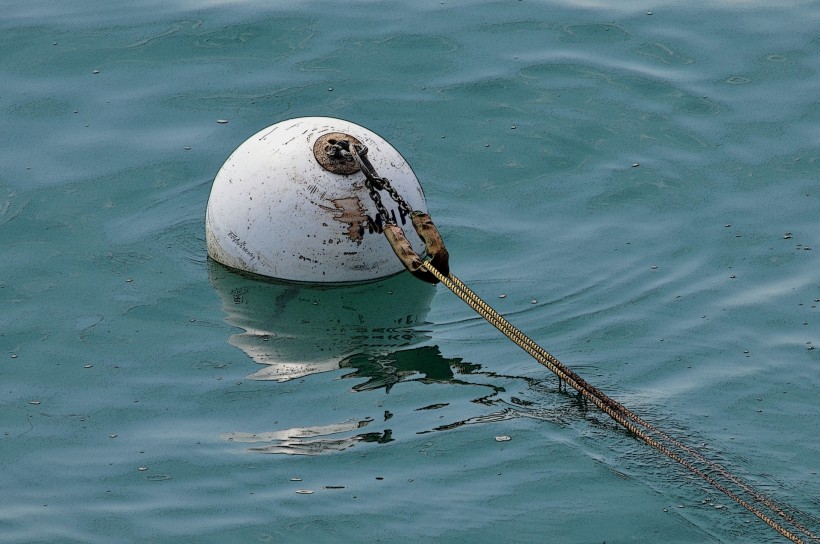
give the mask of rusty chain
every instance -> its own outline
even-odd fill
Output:
[[[347,160],[355,161],[365,176],[365,184],[370,196],[383,220],[384,224],[394,224],[378,192],[384,190],[399,207],[405,216],[410,216],[414,210],[392,185],[389,179],[379,176],[367,157],[368,149],[365,145],[352,143],[346,140],[340,140],[333,145],[328,152],[329,155]]]

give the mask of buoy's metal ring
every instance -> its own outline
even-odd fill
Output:
[[[354,145],[364,146],[357,138],[349,134],[338,132],[330,132],[319,137],[314,143],[313,150],[314,156],[319,164],[326,170],[339,175],[349,175],[360,171],[359,165],[352,157],[349,153],[339,153],[334,151],[343,148],[339,146],[339,142],[348,142],[347,146]]]

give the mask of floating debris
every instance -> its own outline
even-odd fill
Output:
[[[216,122],[219,124],[227,124],[229,121],[226,119],[218,119]]]
[[[495,436],[495,441],[500,442],[506,442],[511,440],[511,437],[506,435]]]
[[[303,479],[298,477],[294,477],[289,480],[292,482],[301,482],[302,480]]]
[[[118,435],[115,433],[113,433],[109,435],[110,439],[111,437],[112,439],[117,437]]]
[[[83,367],[83,368],[88,369],[93,367],[93,365],[91,364],[85,364]]]
[[[29,404],[34,405],[40,405],[41,403],[41,401],[39,400],[33,400],[29,401]]]
[[[147,471],[148,469],[148,467],[146,466],[139,466],[137,470],[141,472]]]
[[[504,299],[508,296],[505,294],[500,294],[499,297],[500,299]]]
[[[640,166],[640,164],[636,162],[632,164],[632,167],[635,168]]]
[[[304,495],[314,494],[314,492],[313,490],[303,489],[299,489],[294,492],[297,494],[306,494]]]

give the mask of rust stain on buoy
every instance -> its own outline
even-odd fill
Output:
[[[346,198],[339,198],[331,200],[335,207],[319,206],[323,209],[337,214],[333,216],[333,219],[348,226],[347,233],[349,239],[358,243],[362,242],[364,230],[361,226],[367,222],[367,216],[359,198],[357,197],[350,197]]]

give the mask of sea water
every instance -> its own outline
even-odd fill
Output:
[[[451,255],[451,270],[507,318],[592,384],[789,508],[817,535],[820,383],[820,107],[820,6],[815,2],[388,1],[384,2],[139,1],[50,3],[11,0],[0,18],[0,541],[9,543],[130,542],[780,542],[782,537],[720,492],[619,428],[609,417],[559,387],[559,381],[442,287],[427,286],[405,274],[363,287],[333,288],[257,281],[206,260],[203,219],[211,182],[226,156],[254,132],[287,118],[316,115],[345,118],[379,133],[402,153],[417,175]]]

